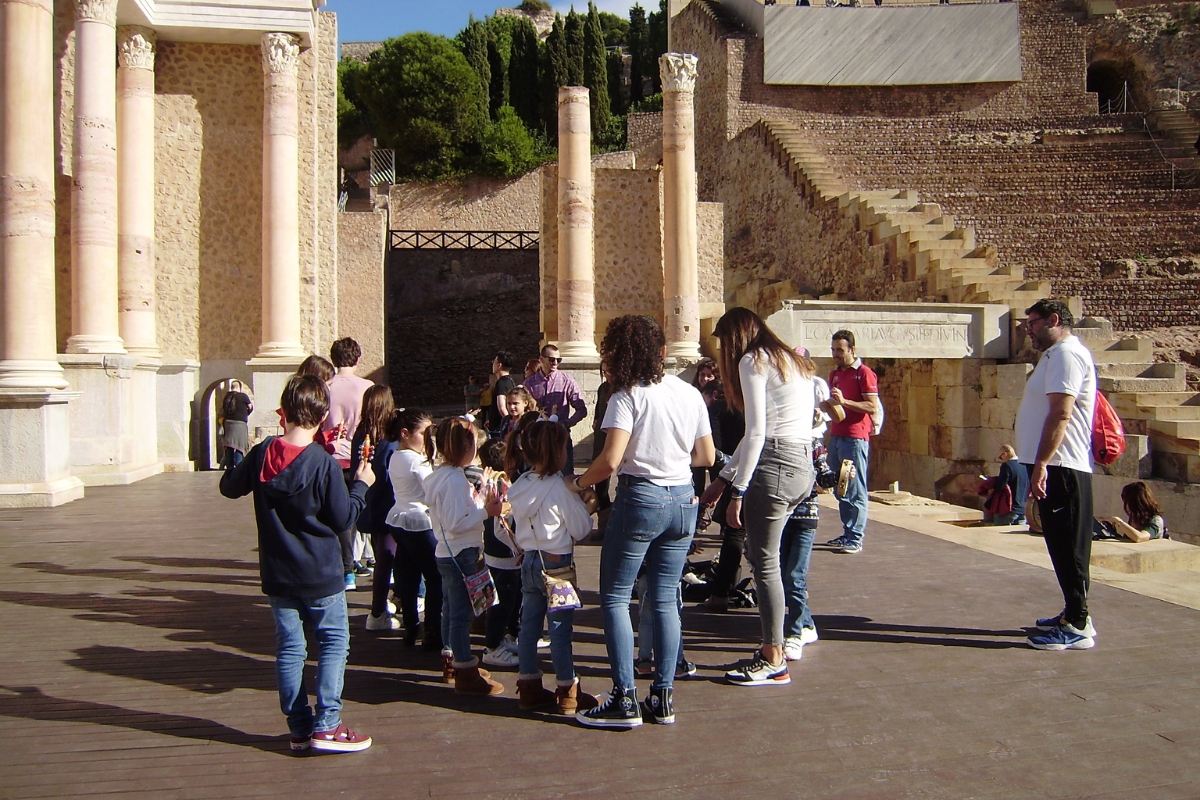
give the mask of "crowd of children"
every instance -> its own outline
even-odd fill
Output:
[[[504,414],[451,416],[436,422],[421,408],[396,408],[389,387],[369,384],[358,406],[336,396],[329,383],[339,375],[330,363],[315,355],[308,359],[282,392],[279,413],[285,433],[261,442],[221,478],[221,492],[230,498],[254,494],[263,589],[275,617],[279,695],[294,750],[345,752],[369,748],[372,739],[347,728],[340,718],[342,678],[349,648],[346,596],[353,570],[347,532],[369,536],[375,563],[368,631],[403,633],[405,643],[440,653],[443,679],[464,695],[492,696],[506,691],[484,666],[516,670],[519,708],[573,714],[597,708],[598,699],[582,690],[572,652],[574,609],[578,607],[573,547],[592,530],[591,512],[567,473],[569,429],[545,417],[524,385],[502,385],[504,400],[488,404]],[[782,557],[787,605],[787,658],[799,659],[802,645],[817,639],[804,585],[817,517],[814,493],[796,509],[783,537]],[[653,605],[648,607],[642,586],[637,673],[650,674],[653,661]],[[319,648],[315,706],[310,708],[303,682],[306,624],[314,631]],[[725,409],[715,363],[705,362],[701,386],[715,429]],[[819,449],[812,451],[818,485],[828,487],[835,479]],[[544,687],[538,650],[547,635],[554,687]],[[482,657],[471,651],[472,622],[486,614]],[[675,677],[693,675],[697,668],[684,657],[680,636]],[[340,341],[335,346],[344,361],[358,351]],[[331,408],[340,420],[330,427]],[[698,492],[706,475],[696,474]]]

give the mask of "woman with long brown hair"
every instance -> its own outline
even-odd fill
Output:
[[[746,557],[754,572],[764,642],[753,658],[726,673],[727,681],[739,685],[777,685],[791,682],[783,652],[786,608],[779,556],[782,532],[794,508],[810,493],[813,482],[811,444],[815,404],[812,361],[793,352],[755,313],[741,307],[729,310],[718,322],[713,332],[720,342],[720,361],[727,401],[744,412],[747,432],[718,478],[701,496],[701,504],[713,505],[728,485],[731,493],[726,522],[730,527],[746,527]]]
[[[1140,480],[1126,485],[1122,488],[1121,495],[1123,506],[1129,522],[1115,516],[1107,519],[1113,526],[1117,533],[1130,541],[1139,543],[1159,538],[1168,538],[1164,519],[1156,499],[1146,484]]]

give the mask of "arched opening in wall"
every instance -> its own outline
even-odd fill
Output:
[[[246,382],[237,378],[229,377],[210,384],[202,393],[199,411],[200,418],[199,425],[200,434],[195,462],[198,469],[206,470],[216,470],[221,468],[221,460],[224,450],[219,419],[221,404],[233,384],[237,384],[241,387],[240,391],[250,393]]]
[[[1086,81],[1086,91],[1097,95],[1100,114],[1123,113],[1133,110],[1132,95],[1134,79],[1131,69],[1128,65],[1109,60],[1095,61],[1088,67]]]

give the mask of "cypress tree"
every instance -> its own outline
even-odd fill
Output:
[[[572,7],[566,19],[565,26],[567,65],[567,85],[574,86],[583,86],[585,77],[584,66],[585,43],[584,38],[584,16],[576,13]]]
[[[644,96],[643,89],[644,78],[647,73],[646,63],[648,36],[645,11],[640,5],[636,4],[629,11],[630,26],[627,38],[628,50],[631,58],[629,99],[631,103],[642,100]]]
[[[584,29],[584,84],[589,90],[591,124],[594,138],[604,136],[607,131],[611,114],[608,87],[607,54],[603,29],[601,25],[598,11],[594,3],[589,0],[588,12]]]
[[[628,110],[628,99],[623,87],[624,63],[624,57],[622,53],[617,51],[607,53],[608,90],[611,113],[615,115],[625,115]]]
[[[481,85],[482,109],[485,119],[490,119],[489,101],[491,77],[488,59],[486,26],[481,22],[476,20],[471,16],[467,26],[460,32],[459,43],[466,60],[476,74]]]
[[[561,16],[556,16],[555,22],[542,50],[541,90],[542,102],[542,115],[541,126],[550,142],[557,143],[558,121],[558,88],[569,85],[565,31]]]
[[[539,75],[540,71],[539,41],[533,24],[526,18],[521,18],[513,31],[513,41],[509,61],[509,102],[529,130],[534,131],[541,128]]]
[[[489,99],[490,118],[496,120],[501,106],[509,104],[509,90],[508,75],[504,65],[499,43],[494,36],[489,36],[487,42],[487,58],[490,76]]]
[[[661,75],[658,63],[659,59],[667,50],[667,21],[668,17],[667,0],[660,0],[659,11],[650,13],[648,21],[647,62],[648,72],[653,79],[653,85],[656,93],[662,93]]]

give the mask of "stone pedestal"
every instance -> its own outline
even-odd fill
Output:
[[[193,445],[197,435],[196,424],[199,415],[193,412],[198,391],[199,361],[164,361],[159,368],[156,377],[156,412],[158,459],[166,472],[189,472],[194,470]]]
[[[595,342],[594,237],[594,191],[591,164],[591,141],[589,91],[584,87],[560,87],[558,95],[559,118],[558,215],[559,242],[557,286],[558,316],[558,347],[563,358],[572,361],[598,361],[599,357]]]
[[[248,422],[249,433],[252,445],[268,436],[282,433],[279,416],[276,411],[280,406],[280,399],[283,389],[305,358],[255,358],[246,363],[251,371],[250,384],[254,399],[254,408]]]
[[[690,54],[666,53],[659,60],[663,90],[663,225],[664,329],[667,357],[698,360],[700,356],[700,327],[696,171],[695,167],[694,98],[697,58]]]
[[[87,485],[117,485],[130,483],[162,472],[162,467],[157,458],[158,431],[155,381],[160,362],[118,354],[68,354],[59,357],[68,380],[82,395],[82,400],[70,405],[70,459],[72,472]]]
[[[0,508],[57,506],[84,496],[84,484],[80,479],[71,475],[70,455],[71,449],[69,403],[78,403],[79,393],[52,390],[0,389],[0,453],[5,454],[0,460]]]

